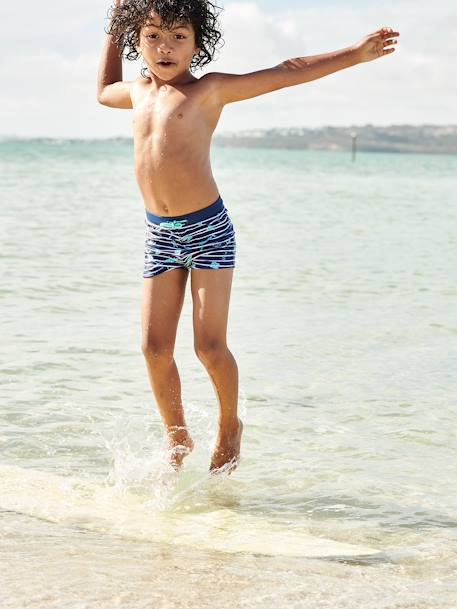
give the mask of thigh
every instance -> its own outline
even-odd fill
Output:
[[[144,279],[141,309],[142,329],[142,342],[143,348],[154,347],[174,346],[178,322],[183,304],[187,279],[189,272],[185,269],[174,269],[162,273],[153,277]]]
[[[191,285],[193,304],[193,317],[194,337],[196,345],[206,345],[210,343],[225,343],[228,319],[228,313],[234,268],[226,269],[191,269]]]
[[[236,239],[235,230],[227,210],[224,206],[220,212],[198,225],[192,239],[189,244],[189,249],[192,254],[192,258],[191,269],[206,269],[226,269],[235,267],[236,247]]]

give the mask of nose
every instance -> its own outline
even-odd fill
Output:
[[[166,50],[168,53],[171,52],[171,48],[169,44],[164,42],[163,42],[161,43],[160,43],[158,48],[162,51],[162,50]]]

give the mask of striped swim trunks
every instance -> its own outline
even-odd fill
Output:
[[[207,207],[185,215],[172,217],[162,216],[157,216],[146,210],[146,233],[143,278],[149,278],[158,275],[166,271],[178,268],[193,269],[212,269],[235,268],[236,241],[234,228],[222,199],[220,196],[215,202]]]

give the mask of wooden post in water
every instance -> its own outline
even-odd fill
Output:
[[[352,142],[352,161],[354,162],[356,157],[357,145],[357,134],[356,132],[352,132],[351,134]]]

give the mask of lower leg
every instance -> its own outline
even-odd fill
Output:
[[[238,369],[236,361],[229,349],[226,347],[215,353],[199,353],[199,358],[204,365],[210,377],[218,399],[219,407],[219,424],[222,429],[229,429],[237,424],[238,386]]]
[[[237,413],[238,397],[238,369],[236,361],[229,349],[226,347],[212,354],[199,352],[199,357],[207,370],[215,390],[219,404],[218,435],[210,466],[210,472],[230,463],[229,473],[235,468],[239,459],[241,439],[243,424]]]
[[[177,367],[174,358],[156,356],[145,352],[145,358],[150,382],[168,438],[168,446],[171,452],[170,459],[171,464],[178,467],[182,464],[183,459],[193,448],[194,444],[188,432],[181,397],[181,383]]]

